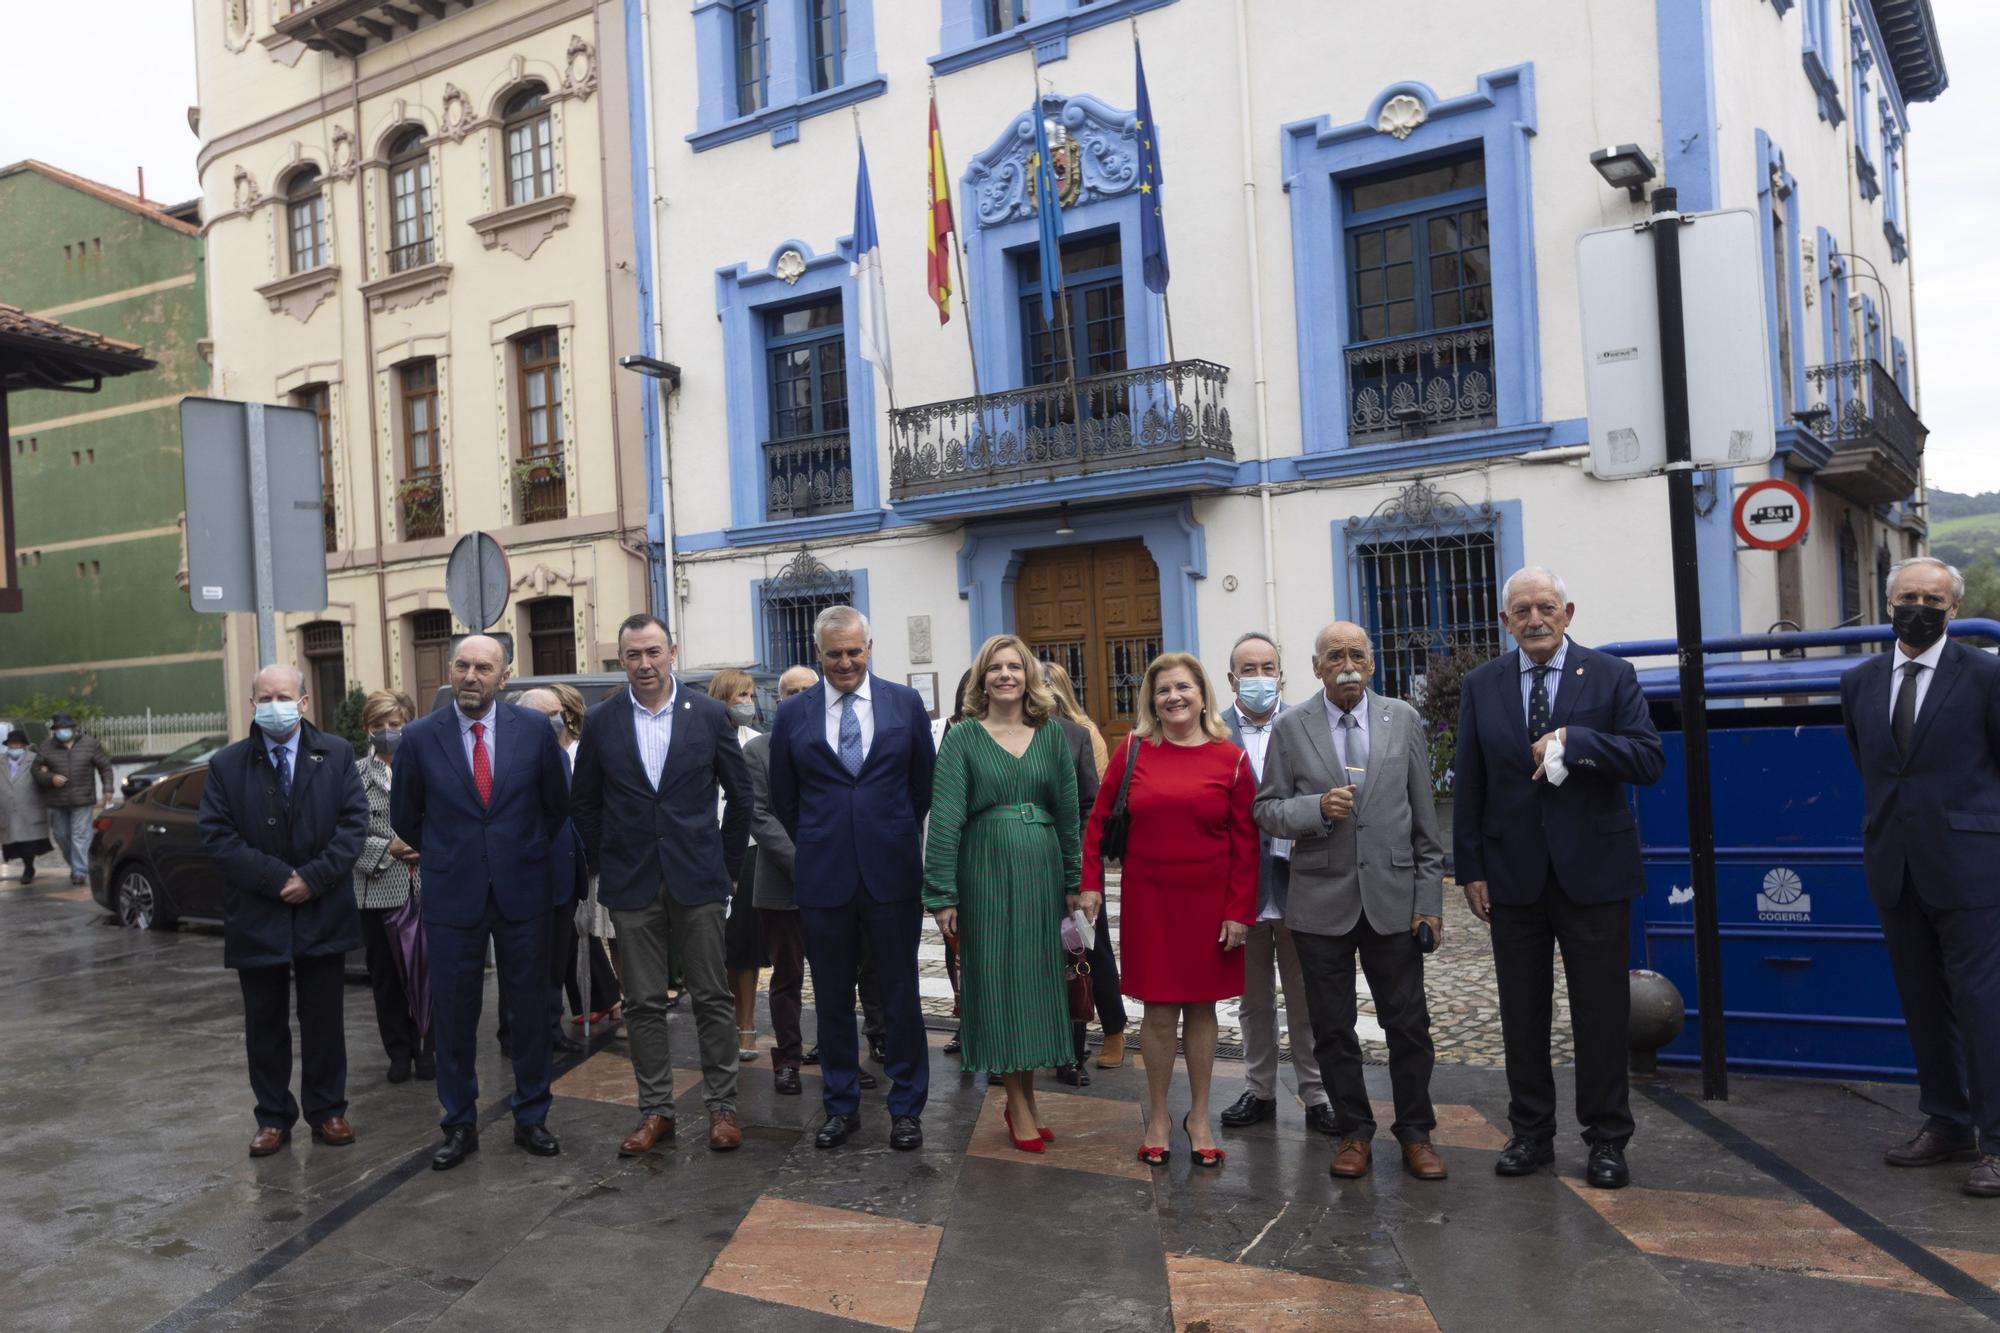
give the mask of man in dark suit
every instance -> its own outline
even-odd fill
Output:
[[[935,759],[928,711],[915,691],[870,674],[872,644],[866,617],[850,606],[822,611],[813,628],[824,681],[780,705],[770,747],[771,803],[795,846],[795,893],[814,981],[826,1119],[816,1136],[817,1147],[834,1148],[852,1137],[858,1109],[858,1043],[851,1002],[861,941],[866,939],[879,977],[884,1013],[892,1148],[909,1151],[922,1146],[921,1115],[928,1089],[928,1047],[919,1004],[917,952],[921,931],[922,824],[930,806]]]
[[[726,706],[702,691],[681,688],[672,673],[676,649],[663,622],[644,612],[624,620],[617,639],[629,690],[611,695],[588,711],[577,757],[572,798],[574,820],[599,879],[599,898],[615,919],[624,967],[625,1013],[642,1119],[618,1149],[622,1156],[640,1156],[676,1134],[667,1004],[672,955],[678,958],[696,1022],[709,1120],[708,1145],[715,1151],[733,1150],[742,1144],[736,1111],[738,1051],[734,998],[726,977],[724,931],[729,898],[744,858],[752,811],[749,775]],[[724,807],[718,828],[717,791]]]
[[[422,913],[430,963],[444,1142],[432,1158],[434,1169],[451,1169],[478,1149],[476,1043],[489,939],[495,956],[512,1035],[514,1142],[535,1156],[556,1156],[560,1144],[544,1124],[550,1103],[551,1063],[546,983],[551,903],[570,886],[556,882],[552,846],[567,817],[568,796],[564,756],[543,715],[497,698],[508,672],[504,645],[487,635],[469,635],[454,647],[448,669],[454,707],[415,720],[406,727],[391,792],[391,823],[397,835],[421,854]]]
[[[772,1066],[775,1091],[781,1095],[801,1095],[800,1069],[804,1051],[801,1021],[805,955],[793,885],[795,850],[790,836],[771,806],[769,774],[770,735],[763,732],[742,747],[754,797],[751,830],[758,851],[751,889],[772,966],[768,992],[773,1037]],[[818,684],[817,674],[810,668],[795,665],[782,672],[777,685],[780,703]]]
[[[1562,948],[1575,1042],[1577,1111],[1589,1149],[1587,1179],[1596,1188],[1620,1188],[1630,1180],[1623,1150],[1633,1131],[1627,1070],[1629,1008],[1628,939],[1630,901],[1644,890],[1638,834],[1625,786],[1656,782],[1664,766],[1663,748],[1629,662],[1576,645],[1565,634],[1575,609],[1560,578],[1532,565],[1514,573],[1503,587],[1503,624],[1519,646],[1464,676],[1456,740],[1454,840],[1457,876],[1473,913],[1492,927],[1513,1135],[1496,1163],[1497,1174],[1519,1177],[1553,1161],[1554,1079],[1550,1058],[1554,945]]]
[[[1884,1154],[1888,1165],[1914,1167],[1973,1158],[1964,1193],[2000,1198],[2000,941],[2000,883],[1993,868],[2000,855],[2000,661],[1944,637],[1965,590],[1960,572],[1934,557],[1916,557],[1893,566],[1886,586],[1898,647],[1845,673],[1840,684],[1847,739],[1864,783],[1864,866],[1869,893],[1877,906],[1916,1061],[1923,1125],[1914,1138]]]
[[[361,943],[360,924],[352,877],[368,826],[368,801],[350,745],[302,721],[303,677],[291,666],[273,665],[262,669],[252,684],[256,720],[248,737],[219,751],[209,762],[198,820],[203,846],[220,868],[225,884],[225,965],[237,971],[244,1000],[246,1045],[258,1127],[248,1150],[253,1157],[269,1156],[286,1143],[302,1111],[316,1141],[332,1146],[352,1144],[355,1135],[345,1119],[344,958]],[[292,1053],[288,993],[295,986],[302,1046],[300,1098],[290,1092]]]
[[[1245,1053],[1246,1092],[1219,1116],[1222,1126],[1237,1129],[1275,1118],[1278,1108],[1277,985],[1282,982],[1296,1088],[1310,1129],[1330,1135],[1337,1133],[1337,1120],[1323,1085],[1303,975],[1290,928],[1283,919],[1289,878],[1290,842],[1261,831],[1258,918],[1245,937],[1246,983],[1239,1014]],[[1277,646],[1268,634],[1255,631],[1243,634],[1232,647],[1228,679],[1237,699],[1222,715],[1233,743],[1246,752],[1255,775],[1261,782],[1273,729],[1284,706],[1281,698],[1283,679]]]

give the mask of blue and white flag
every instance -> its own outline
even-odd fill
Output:
[[[1141,245],[1144,285],[1154,293],[1165,294],[1170,274],[1163,220],[1163,172],[1141,53],[1136,35],[1134,41],[1136,76],[1136,134],[1140,143]]]
[[[1063,231],[1060,202],[1042,107],[1038,96],[1030,111],[1034,130],[1036,158],[1035,181],[1039,239],[1039,259],[1042,310],[1045,325],[1054,323],[1057,296],[1062,284],[1062,263],[1061,246]]]
[[[856,319],[858,343],[862,357],[880,370],[886,388],[893,399],[893,384],[886,299],[886,285],[864,144],[857,139],[859,161],[855,197],[853,232],[853,259],[849,273],[856,278]]]

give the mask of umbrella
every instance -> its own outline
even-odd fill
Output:
[[[403,904],[390,910],[385,919],[386,933],[420,1039],[429,1034],[431,1015],[431,998],[428,980],[428,961],[426,941],[422,927],[419,897],[413,875],[412,891]]]

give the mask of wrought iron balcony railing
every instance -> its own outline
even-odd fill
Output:
[[[848,511],[854,506],[849,436],[845,432],[767,442],[762,445],[765,468],[766,519],[772,521]]]
[[[1482,324],[1427,332],[1416,336],[1354,344],[1346,349],[1350,442],[1370,443],[1486,428],[1495,424],[1497,400],[1492,325]]]
[[[567,514],[565,471],[561,455],[539,455],[525,460],[514,467],[516,514],[518,521],[526,524],[565,518]]]
[[[400,534],[405,541],[439,537],[445,533],[441,473],[436,467],[411,474],[400,483],[397,495]]]
[[[1208,459],[1234,460],[1229,412],[1226,400],[1227,368],[1207,361],[1189,360],[1095,376],[1069,383],[1065,381],[904,408],[892,413],[891,494],[896,499],[1088,473]]]
[[[1916,488],[1927,431],[1887,368],[1872,359],[1809,367],[1805,373],[1811,407],[1797,416],[1832,450],[1832,456],[1821,471],[1821,476],[1851,498],[1867,503],[1886,503],[1904,499]]]
[[[323,485],[322,507],[324,536],[324,548],[327,553],[332,553],[338,550],[337,527],[334,490],[331,485]]]

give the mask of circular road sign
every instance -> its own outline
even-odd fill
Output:
[[[498,542],[483,531],[465,534],[455,545],[447,562],[446,577],[448,603],[453,613],[475,633],[482,632],[497,622],[505,610],[511,591],[511,574],[506,554]]]
[[[1751,547],[1766,550],[1782,550],[1799,542],[1805,534],[1810,520],[1810,507],[1802,491],[1787,480],[1767,479],[1747,487],[1738,495],[1733,512],[1734,529],[1739,538]]]

